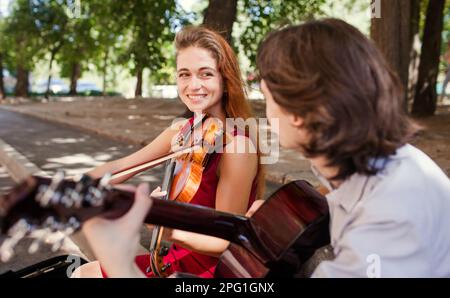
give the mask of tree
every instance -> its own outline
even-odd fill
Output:
[[[9,43],[10,57],[16,69],[16,73],[15,73],[17,81],[14,92],[16,96],[27,96],[29,87],[29,74],[33,67],[36,60],[42,57],[42,40],[32,12],[32,1],[26,0],[16,0],[12,6],[11,14],[5,19],[5,27],[4,34],[8,37]]]
[[[420,39],[421,25],[420,27],[421,19],[421,13],[423,5],[422,0],[411,0],[411,8],[412,12],[411,19],[411,40],[412,44],[411,47],[409,67],[408,78],[409,80],[408,85],[405,86],[405,94],[406,98],[405,103],[407,105],[413,101],[414,97],[418,74],[418,70],[420,59]]]
[[[4,76],[3,78],[4,64],[3,59],[4,53],[6,46],[7,43],[5,43],[3,29],[4,31],[4,24],[2,19],[0,18],[0,101],[4,99],[6,95],[4,84]],[[1,17],[1,13],[0,16]]]
[[[203,25],[212,29],[222,34],[227,41],[231,44],[232,42],[232,35],[233,25],[236,19],[237,11],[237,6],[238,0],[229,0],[225,1],[221,0],[209,0],[209,4],[204,13]]]
[[[64,9],[66,5],[50,0],[35,0],[30,2],[31,6],[32,16],[39,32],[39,36],[42,40],[42,43],[50,54],[49,65],[48,69],[49,73],[45,95],[45,98],[48,98],[50,91],[50,86],[52,74],[52,69],[56,56],[64,44],[64,36],[66,32],[68,24],[68,17]]]
[[[286,25],[297,24],[301,21],[311,19],[321,11],[320,7],[326,0],[310,0],[306,1],[288,0],[243,0],[239,5],[238,19],[246,20],[248,21],[241,21],[240,25],[244,28],[242,34],[240,34],[239,49],[243,51],[249,59],[252,66],[255,67],[257,49],[260,43],[267,34],[272,30],[277,29]]]
[[[94,20],[92,19],[90,15],[84,15],[74,18],[70,18],[67,25],[67,31],[64,35],[63,45],[58,58],[58,62],[61,66],[61,76],[70,78],[70,88],[69,95],[77,95],[77,88],[78,80],[82,75],[85,65],[94,57],[97,50],[95,45],[95,41],[91,34]]]
[[[417,0],[380,0],[381,4],[380,18],[372,18],[371,23],[371,37],[375,42],[380,50],[391,67],[399,76],[403,85],[405,90],[407,90],[409,83],[409,69],[413,38],[416,31],[416,26],[417,19],[412,16],[417,16],[419,7]],[[405,93],[405,110],[407,106],[406,92]]]
[[[0,100],[4,99],[6,95],[4,86],[3,69],[3,55],[0,51]]]
[[[136,76],[137,80],[135,91],[135,97],[142,97],[143,75],[144,69],[148,68],[151,72],[159,70],[164,63],[162,52],[163,46],[165,42],[172,42],[174,37],[174,30],[177,25],[181,24],[182,16],[177,13],[178,5],[172,0],[155,1],[149,0],[139,0],[133,1],[115,1],[112,3],[119,23],[128,30],[124,35],[122,52],[118,60],[123,64],[128,66],[132,74]]]
[[[113,52],[118,52],[117,47],[125,32],[125,27],[120,25],[127,22],[117,22],[116,15],[121,12],[115,10],[116,7],[110,2],[113,0],[91,0],[89,10],[90,19],[93,21],[92,26],[92,33],[94,40],[94,47],[95,51],[93,51],[91,58],[97,69],[102,75],[102,93],[105,97],[107,88],[107,80],[108,68],[112,63],[115,57]]]
[[[441,35],[443,27],[443,21],[445,0],[430,0],[428,5],[425,23],[419,69],[419,75],[412,110],[412,114],[418,116],[429,116],[434,114],[436,110],[437,104],[436,84],[439,67],[439,62],[441,47]]]

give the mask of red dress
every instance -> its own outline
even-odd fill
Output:
[[[194,274],[204,278],[212,278],[219,258],[203,255],[173,244],[170,249],[168,254],[164,258],[164,264],[171,263],[171,266],[166,270],[170,270],[170,273],[177,272],[184,272]],[[210,158],[204,171],[203,171],[201,183],[195,195],[189,203],[215,208],[216,191],[219,179],[217,175],[217,169],[222,153],[213,153]],[[150,259],[149,254],[136,256],[135,261],[138,266],[147,277],[155,277],[152,271],[146,272],[150,264]],[[253,182],[248,204],[248,209],[254,201],[256,196],[256,178]],[[233,136],[242,135],[235,130]],[[102,268],[103,277],[107,277],[105,273]]]

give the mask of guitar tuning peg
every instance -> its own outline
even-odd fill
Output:
[[[31,254],[33,254],[37,252],[42,242],[40,239],[35,239],[31,244],[28,249],[28,253]]]
[[[57,251],[63,246],[66,239],[66,235],[63,235],[61,238],[54,243],[53,244],[51,248],[52,252],[56,252]]]
[[[0,248],[0,260],[4,263],[8,262],[13,256],[14,254],[14,245],[10,245],[8,242],[9,239],[5,239],[1,247]]]
[[[99,206],[103,204],[103,194],[102,190],[93,186],[89,187],[88,193],[85,198],[85,201],[91,205],[92,206]]]
[[[71,198],[73,204],[76,208],[80,208],[82,205],[84,200],[83,199],[86,187],[87,188],[91,184],[92,184],[93,180],[89,175],[83,174],[76,182],[74,189],[70,192],[70,200]]]
[[[111,179],[112,175],[110,173],[106,173],[100,180],[97,186],[92,185],[88,189],[87,194],[84,199],[86,202],[92,206],[100,206],[103,204],[104,198],[104,192],[105,190],[109,190],[111,187],[109,183]]]
[[[32,229],[31,225],[25,219],[21,219],[9,229],[8,233],[11,237],[13,239],[17,239],[17,241],[18,241],[23,238],[26,234],[30,232]]]
[[[57,191],[56,190],[62,181],[64,180],[65,176],[64,171],[60,170],[58,170],[52,179],[50,183],[49,188],[53,190],[53,191]]]
[[[56,252],[57,251],[63,246],[67,236],[71,235],[72,234],[77,230],[79,229],[81,225],[77,218],[71,216],[66,224],[64,229],[60,229],[62,233],[62,235],[60,239],[54,242],[51,248],[52,252]]]
[[[100,189],[106,188],[110,186],[109,182],[111,181],[112,175],[111,173],[107,172],[107,173],[103,175],[103,176],[100,180],[98,185]]]
[[[72,203],[76,208],[80,208],[82,205],[83,199],[79,192],[81,192],[81,189],[78,190],[77,187],[70,192],[70,197],[69,197]]]
[[[52,180],[52,182],[54,181],[58,181],[56,182],[58,183],[65,178],[65,174],[63,170],[57,170]]]
[[[73,191],[74,190],[70,188],[66,188],[63,195],[62,196],[60,202],[67,208],[69,208],[73,206],[74,202],[71,198],[71,194]]]
[[[47,217],[43,224],[44,227],[52,229],[53,228],[54,228],[57,223],[54,217],[55,216],[51,216]]]
[[[32,230],[31,226],[25,219],[21,219],[7,232],[10,237],[5,239],[0,247],[0,260],[3,262],[7,262],[11,259],[14,254],[14,249],[18,242],[23,238]]]
[[[56,172],[56,173],[48,186],[43,187],[39,187],[38,194],[35,199],[40,203],[42,207],[46,207],[51,202],[57,204],[61,196],[61,193],[56,191],[58,188],[63,181],[65,176],[64,172],[60,170]]]
[[[78,219],[74,217],[70,217],[66,225],[66,227],[64,231],[64,234],[67,236],[72,234],[76,231],[81,227],[81,224]]]
[[[78,219],[75,217],[73,216],[69,218],[68,223],[72,227],[75,229],[78,229],[80,227],[80,223]]]

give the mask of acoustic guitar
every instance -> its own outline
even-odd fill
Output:
[[[232,214],[201,206],[154,198],[152,206],[144,222],[218,237],[232,242],[221,256],[215,272],[215,277],[255,277],[292,276],[317,249],[329,243],[329,221],[328,208],[325,198],[306,181],[300,180],[284,185],[267,199],[251,218]],[[113,188],[104,182],[92,179],[88,176],[84,176],[77,182],[56,177],[52,179],[36,176],[31,176],[4,196],[0,197],[0,233],[9,237],[0,246],[0,259],[6,261],[14,252],[14,247],[23,238],[38,228],[47,228],[51,231],[59,230],[68,235],[78,230],[86,220],[96,216],[112,219],[120,217],[130,209],[134,200],[134,193]]]

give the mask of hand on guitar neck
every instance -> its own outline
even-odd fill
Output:
[[[148,196],[157,197],[165,196],[165,192],[161,192],[159,186],[150,195],[148,184],[143,183],[136,188],[130,185],[124,185],[116,186],[117,189],[133,192],[135,192],[135,202],[129,211],[123,216],[115,220],[110,220],[99,217],[95,217],[85,222],[83,229],[85,235],[94,253],[104,269],[110,277],[146,277],[136,265],[134,261],[139,243],[140,229],[145,218],[151,206],[151,201]]]

